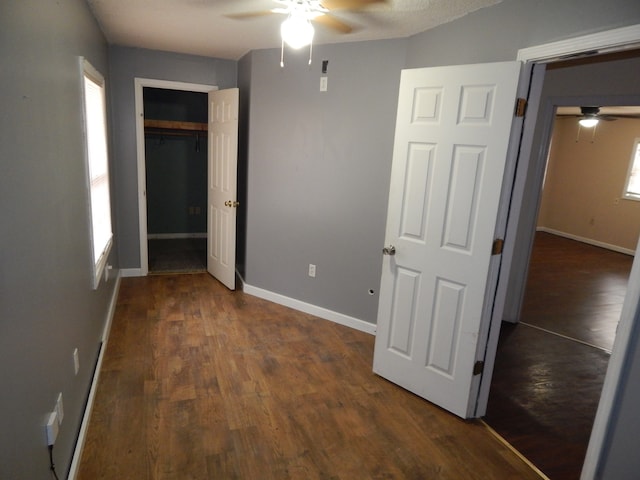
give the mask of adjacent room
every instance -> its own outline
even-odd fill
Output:
[[[504,323],[501,335],[486,421],[550,478],[579,478],[616,333],[640,228],[640,204],[632,193],[626,193],[633,184],[634,163],[637,159],[637,144],[640,133],[640,118],[635,107],[600,108],[597,125],[584,127],[578,122],[585,117],[579,107],[560,107],[554,125],[525,297],[520,322],[516,324]]]

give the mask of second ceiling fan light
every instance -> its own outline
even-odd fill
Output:
[[[600,110],[599,107],[590,107],[584,106],[580,108],[583,116],[579,121],[580,126],[587,128],[591,128],[596,126],[599,122],[598,115]]]
[[[593,118],[583,118],[579,120],[579,124],[583,127],[590,128],[594,127],[598,124],[599,120],[596,118],[591,117]]]

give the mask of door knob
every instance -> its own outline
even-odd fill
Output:
[[[382,249],[384,255],[388,255],[392,256],[395,255],[396,251],[395,246],[391,245],[388,247],[384,247],[383,250]]]
[[[230,207],[237,207],[239,206],[239,202],[237,201],[232,201],[228,200],[230,201],[225,201],[224,205]]]

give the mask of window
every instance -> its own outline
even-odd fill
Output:
[[[640,138],[636,138],[634,144],[631,156],[623,197],[629,199],[640,201]]]
[[[85,60],[81,58],[81,65],[83,77],[82,87],[83,91],[85,144],[86,150],[86,160],[88,183],[88,192],[90,207],[90,233],[92,246],[93,274],[93,289],[97,288],[101,277],[106,266],[107,260],[112,244],[111,210],[109,185],[106,116],[105,85],[103,76]]]

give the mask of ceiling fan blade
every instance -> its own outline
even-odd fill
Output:
[[[353,28],[349,25],[338,19],[330,15],[326,14],[317,17],[313,19],[313,21],[326,27],[345,34],[353,32]]]
[[[382,3],[387,3],[387,0],[321,0],[321,5],[329,10],[355,10],[364,8],[371,5]]]
[[[627,119],[640,119],[640,115],[636,114],[606,114],[602,117],[607,117],[610,119],[620,119],[618,118]]]
[[[231,19],[243,20],[244,19],[249,19],[273,14],[272,10],[264,10],[266,11],[243,12],[227,14],[224,16]]]

